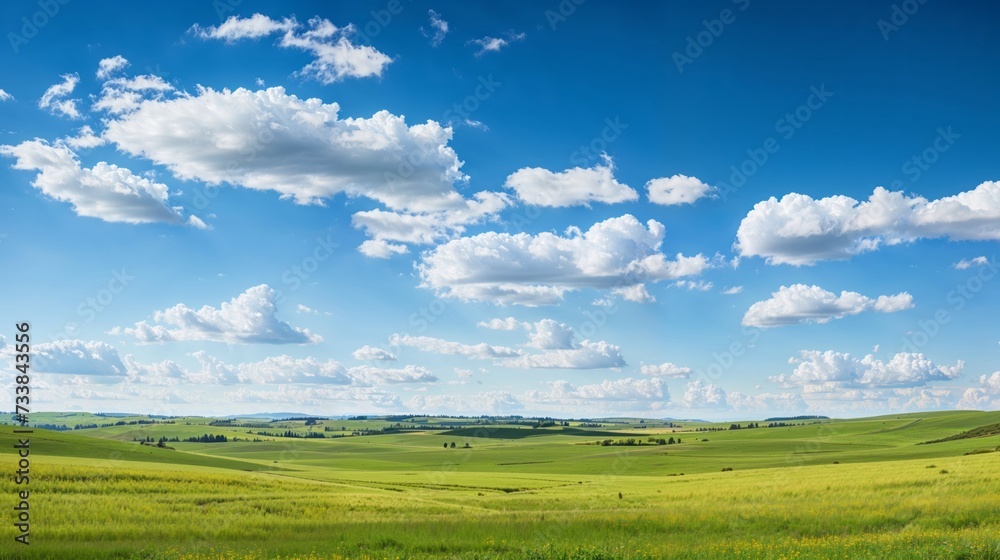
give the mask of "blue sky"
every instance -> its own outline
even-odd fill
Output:
[[[168,10],[145,5],[82,5],[53,1],[3,3],[5,44],[0,49],[0,256],[6,323],[29,320],[34,334],[36,403],[46,409],[212,414],[289,410],[321,414],[427,413],[746,418],[795,413],[847,416],[915,410],[1000,407],[997,253],[1000,218],[996,91],[1000,84],[1000,39],[989,32],[998,8],[979,4],[845,2],[832,5],[747,1],[649,4],[630,10],[594,0],[512,7],[401,1],[362,3],[177,2]]]

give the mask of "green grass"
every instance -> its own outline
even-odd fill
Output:
[[[180,443],[175,450],[156,449],[118,440],[129,436],[104,427],[104,440],[74,432],[37,431],[32,437],[32,546],[13,548],[13,528],[5,522],[0,558],[161,558],[165,559],[334,558],[399,558],[624,560],[635,558],[917,558],[1000,560],[1000,453],[964,454],[1000,445],[1000,435],[919,445],[1000,421],[1000,413],[950,412],[820,422],[791,427],[696,432],[652,426],[640,430],[624,422],[614,436],[644,439],[661,433],[682,438],[682,444],[641,447],[604,447],[593,444],[612,428],[563,427],[536,429],[505,426],[483,432],[473,425],[447,434],[440,430],[325,440],[278,438],[274,441],[215,444]],[[144,427],[154,438],[188,431],[226,433],[202,422]],[[0,469],[15,470],[10,428],[0,426]],[[0,496],[13,496],[16,486],[7,475],[0,482]],[[452,441],[472,449],[444,449]],[[509,437],[520,431],[537,433],[530,437]]]

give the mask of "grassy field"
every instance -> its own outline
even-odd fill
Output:
[[[308,427],[304,421],[237,420],[262,427],[214,426],[205,418],[174,418],[171,424],[130,424],[64,431],[36,430],[31,439],[31,546],[14,544],[15,530],[5,518],[0,558],[149,558],[180,559],[320,558],[605,559],[658,558],[919,558],[1000,560],[1000,439],[1000,433],[980,427],[1000,422],[1000,412],[944,412],[843,420],[803,420],[786,427],[728,430],[729,423],[605,421],[598,427],[581,427],[580,422],[541,428],[511,423],[476,424],[468,419],[321,420]],[[165,450],[132,441],[148,438],[182,439],[207,433],[242,439],[223,443],[170,442]],[[0,470],[16,471],[11,426],[0,426]],[[74,415],[62,417],[69,426],[141,420]],[[304,434],[319,430],[331,438],[267,437],[248,432]],[[0,481],[0,494],[12,502],[18,488],[7,474]],[[928,443],[970,431],[988,435]],[[34,417],[40,423],[59,424],[58,414]],[[398,425],[402,430],[370,436],[365,432]],[[680,443],[655,445],[660,438],[680,438]],[[646,445],[600,445],[630,440]]]

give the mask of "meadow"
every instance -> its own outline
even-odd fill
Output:
[[[730,423],[673,422],[609,419],[536,427],[510,420],[454,418],[293,420],[235,419],[225,426],[206,418],[171,418],[172,423],[128,424],[146,417],[113,418],[83,414],[38,413],[32,420],[51,425],[99,426],[65,431],[36,430],[32,437],[31,546],[13,543],[14,530],[5,519],[0,558],[247,559],[265,558],[410,559],[437,558],[471,559],[796,558],[923,558],[1000,560],[1000,432],[982,427],[1000,423],[1000,412],[969,411],[898,415],[849,420],[795,420],[788,426],[766,428],[764,419],[740,421],[741,429],[729,429]],[[0,426],[0,470],[15,471],[12,426]],[[7,474],[0,481],[0,493],[9,504],[18,488]],[[226,443],[173,442],[206,434],[226,435]],[[164,449],[137,441],[167,439]],[[655,440],[679,437],[680,443],[658,445]],[[332,437],[302,437],[313,431]]]

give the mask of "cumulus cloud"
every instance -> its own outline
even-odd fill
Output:
[[[407,383],[427,383],[439,381],[437,377],[424,367],[412,365],[408,365],[401,368],[383,368],[371,366],[358,366],[350,368],[348,372],[359,384],[377,385]]]
[[[725,295],[735,295],[741,293],[743,290],[743,285],[738,285],[740,286],[735,286],[724,289],[722,293]]]
[[[730,392],[727,397],[727,401],[733,410],[743,412],[768,413],[775,416],[785,416],[803,412],[808,409],[808,405],[801,395],[796,393],[761,393],[750,395],[740,392]]]
[[[911,242],[923,238],[946,238],[950,240],[1000,240],[1000,182],[988,181],[971,190],[952,196],[931,200],[877,187],[867,201],[861,202],[846,196],[835,196],[819,199],[792,192],[778,200],[774,197],[756,204],[742,221],[737,234],[736,248],[742,256],[762,256],[771,264],[811,265],[818,261],[847,259],[864,252],[876,250],[881,246]]]
[[[236,343],[299,344],[320,342],[323,338],[305,329],[296,328],[277,318],[276,293],[266,283],[249,289],[217,308],[206,305],[197,310],[182,304],[155,312],[153,324],[141,320],[132,327],[111,329],[110,334],[131,336],[144,343],[175,341],[216,341]]]
[[[537,235],[490,232],[449,241],[425,253],[417,266],[424,286],[446,297],[503,304],[548,305],[558,303],[566,292],[587,288],[625,293],[630,288],[641,298],[650,299],[645,292],[645,283],[698,275],[711,264],[702,254],[690,258],[679,253],[672,262],[660,251],[665,231],[663,225],[651,219],[644,225],[630,214],[594,224],[586,233],[571,227],[565,236],[544,232]]]
[[[167,100],[145,102],[136,110],[108,123],[104,136],[131,155],[144,157],[169,169],[180,180],[195,180],[215,185],[223,183],[264,191],[274,191],[301,204],[318,204],[335,195],[364,196],[383,203],[391,209],[421,212],[461,209],[466,202],[455,189],[453,183],[467,179],[459,170],[461,163],[448,143],[453,132],[434,121],[408,126],[403,118],[381,110],[370,118],[340,118],[338,103],[325,104],[319,99],[300,99],[279,87],[260,91],[199,89],[198,94]]]
[[[392,59],[371,46],[354,44],[351,39],[357,31],[353,24],[338,28],[327,19],[318,17],[311,18],[304,26],[293,17],[276,20],[257,13],[248,18],[232,16],[219,26],[202,27],[196,24],[190,30],[195,36],[205,39],[216,39],[231,43],[244,39],[258,39],[278,33],[282,34],[277,44],[283,48],[292,48],[306,51],[315,58],[301,70],[300,74],[324,84],[331,84],[349,77],[380,77]]]
[[[549,349],[541,353],[524,355],[498,361],[499,365],[507,367],[534,369],[540,368],[549,369],[597,369],[619,367],[625,366],[626,362],[622,356],[620,347],[603,341],[594,342],[585,340],[568,348]]]
[[[767,327],[811,323],[824,323],[850,315],[856,315],[865,311],[889,313],[905,310],[913,307],[912,297],[906,292],[890,296],[882,295],[874,299],[855,292],[842,291],[839,296],[814,285],[796,284],[788,287],[782,286],[770,299],[754,303],[743,317],[742,324],[748,326]]]
[[[205,28],[195,24],[190,31],[199,38],[206,39],[216,39],[231,43],[245,39],[258,39],[279,32],[283,32],[293,29],[297,23],[292,19],[286,18],[280,21],[272,19],[259,13],[256,13],[247,18],[241,18],[233,15],[220,25]]]
[[[801,386],[807,387],[810,392],[824,392],[847,388],[886,388],[923,386],[932,381],[944,381],[959,378],[965,364],[960,360],[953,366],[937,365],[920,353],[897,353],[888,362],[880,360],[869,354],[859,360],[844,352],[807,350],[800,353],[800,358],[789,361],[796,366],[792,373],[771,377],[771,381],[779,383],[784,387]]]
[[[83,125],[77,132],[76,136],[68,136],[57,142],[64,144],[73,149],[84,149],[97,147],[102,145],[107,142],[102,138],[96,135],[93,130],[89,125]]]
[[[658,365],[652,365],[644,364],[640,366],[640,374],[657,377],[680,378],[688,378],[692,372],[691,368],[678,366],[668,361]]]
[[[970,268],[974,266],[983,266],[988,265],[990,261],[984,256],[980,256],[969,260],[963,259],[953,264],[953,268],[957,270],[965,270]]]
[[[532,325],[532,330],[529,335],[529,341],[528,346],[533,348],[546,350],[570,349],[575,347],[574,341],[575,333],[569,326],[551,319],[544,319]]]
[[[351,217],[354,228],[363,229],[372,239],[363,243],[360,249],[362,253],[372,257],[387,258],[395,254],[405,254],[409,249],[400,243],[423,244],[432,244],[464,233],[468,225],[497,220],[499,212],[511,204],[511,200],[506,194],[484,191],[475,194],[454,207],[439,211],[421,212],[406,212],[388,211],[379,209],[357,212]]]
[[[371,361],[396,361],[397,359],[395,355],[390,352],[380,348],[379,348],[366,345],[354,351],[352,355],[356,360]]]
[[[983,375],[978,378],[979,387],[970,388],[966,389],[956,407],[962,409],[975,410],[996,409],[1000,408],[1000,371],[996,371],[989,375]]]
[[[506,318],[495,318],[488,321],[482,321],[477,323],[478,327],[496,330],[502,330],[511,331],[519,329],[532,329],[532,324],[530,323],[517,321],[514,317],[508,317]]]
[[[589,206],[592,201],[608,204],[637,200],[638,196],[635,190],[617,181],[613,175],[614,168],[610,158],[605,157],[605,162],[588,169],[577,167],[560,172],[553,172],[543,168],[522,168],[508,176],[504,186],[516,192],[518,198],[527,204],[550,207]]]
[[[39,108],[48,110],[51,114],[64,116],[71,119],[78,119],[83,117],[77,106],[79,99],[66,99],[74,90],[79,81],[79,76],[75,74],[62,74],[63,81],[53,85],[46,89],[39,101]]]
[[[467,396],[453,395],[417,395],[411,398],[406,404],[407,408],[417,413],[426,414],[440,413],[445,414],[505,414],[522,409],[523,405],[513,394],[503,391],[489,391]]]
[[[257,362],[234,364],[227,364],[201,350],[193,354],[200,364],[200,369],[186,375],[187,379],[192,382],[225,384],[234,383],[261,384],[290,383],[303,383],[345,385],[352,384],[355,380],[354,376],[348,374],[340,364],[333,360],[320,361],[311,357],[299,359],[284,355],[269,357]]]
[[[234,364],[226,363],[204,351],[198,351],[191,354],[199,363],[198,369],[188,370],[169,360],[153,364],[143,364],[130,355],[126,357],[125,362],[130,376],[150,384],[163,384],[172,380],[182,380],[196,384],[217,384],[221,385],[242,384],[299,384],[368,387],[391,384],[436,382],[438,378],[425,368],[412,365],[394,369],[364,365],[345,369],[340,363],[332,359],[320,360],[313,357],[296,358],[286,355],[268,357],[260,361]]]
[[[76,340],[59,340],[52,342],[34,344],[31,348],[32,353],[30,366],[36,373],[66,374],[82,376],[105,377],[127,377],[127,369],[115,348],[103,342]],[[6,345],[0,352],[11,362],[10,369],[12,369],[15,361],[15,347]]]
[[[472,345],[431,337],[393,334],[390,338],[390,345],[395,346],[403,346],[412,347],[424,352],[449,355],[459,355],[475,359],[491,359],[518,356],[521,352],[507,347],[499,346],[493,346],[483,343]]]
[[[326,411],[335,402],[339,408],[362,411],[375,410],[397,410],[402,407],[402,403],[396,395],[375,387],[333,387],[329,386],[307,387],[288,385],[280,385],[275,389],[257,390],[242,386],[237,390],[224,393],[225,402],[264,404],[278,404],[322,407]]]
[[[421,32],[430,39],[431,46],[436,47],[440,45],[449,30],[449,26],[448,22],[443,20],[434,10],[428,10],[430,32],[426,31],[421,27]]]
[[[410,251],[407,246],[402,244],[392,243],[379,239],[370,239],[361,243],[358,248],[358,251],[366,256],[374,258],[387,259],[397,255],[406,254]]]
[[[645,186],[649,201],[655,204],[666,205],[692,204],[702,198],[715,196],[716,188],[705,183],[697,178],[678,174],[667,178],[658,178],[649,180]]]
[[[36,139],[18,144],[0,146],[0,155],[16,158],[14,169],[39,171],[31,185],[53,199],[71,204],[77,215],[98,218],[108,222],[119,222],[135,224],[159,222],[179,224],[186,223],[204,229],[206,224],[194,215],[185,220],[182,208],[169,206],[168,199],[171,194],[165,185],[134,174],[128,169],[100,161],[93,168],[82,168],[75,152],[62,143],[50,144],[43,140]]]
[[[542,404],[563,404],[582,405],[594,401],[621,401],[644,402],[656,401],[666,403],[669,399],[669,392],[664,381],[658,378],[642,379],[625,378],[617,380],[605,380],[600,383],[583,385],[577,387],[564,380],[560,380],[547,383],[549,389],[544,391],[532,390],[525,393],[525,400]]]
[[[478,45],[479,49],[474,55],[479,57],[488,52],[498,52],[503,48],[507,46],[511,43],[524,40],[527,34],[523,33],[517,33],[511,30],[505,34],[506,38],[500,38],[487,36],[479,39],[470,40],[466,44]]]
[[[96,77],[101,80],[106,79],[119,70],[129,65],[129,61],[120,55],[116,55],[116,56],[100,60],[98,69],[96,73]]]
[[[706,384],[699,380],[695,380],[687,384],[686,390],[681,402],[688,408],[727,408],[729,405],[726,398],[726,392],[718,386],[713,384]]]
[[[107,80],[103,83],[100,97],[93,103],[93,109],[97,111],[104,111],[111,115],[119,115],[133,111],[145,100],[162,100],[165,94],[174,91],[174,87],[169,84],[159,76],[148,74],[130,78],[120,77]]]

